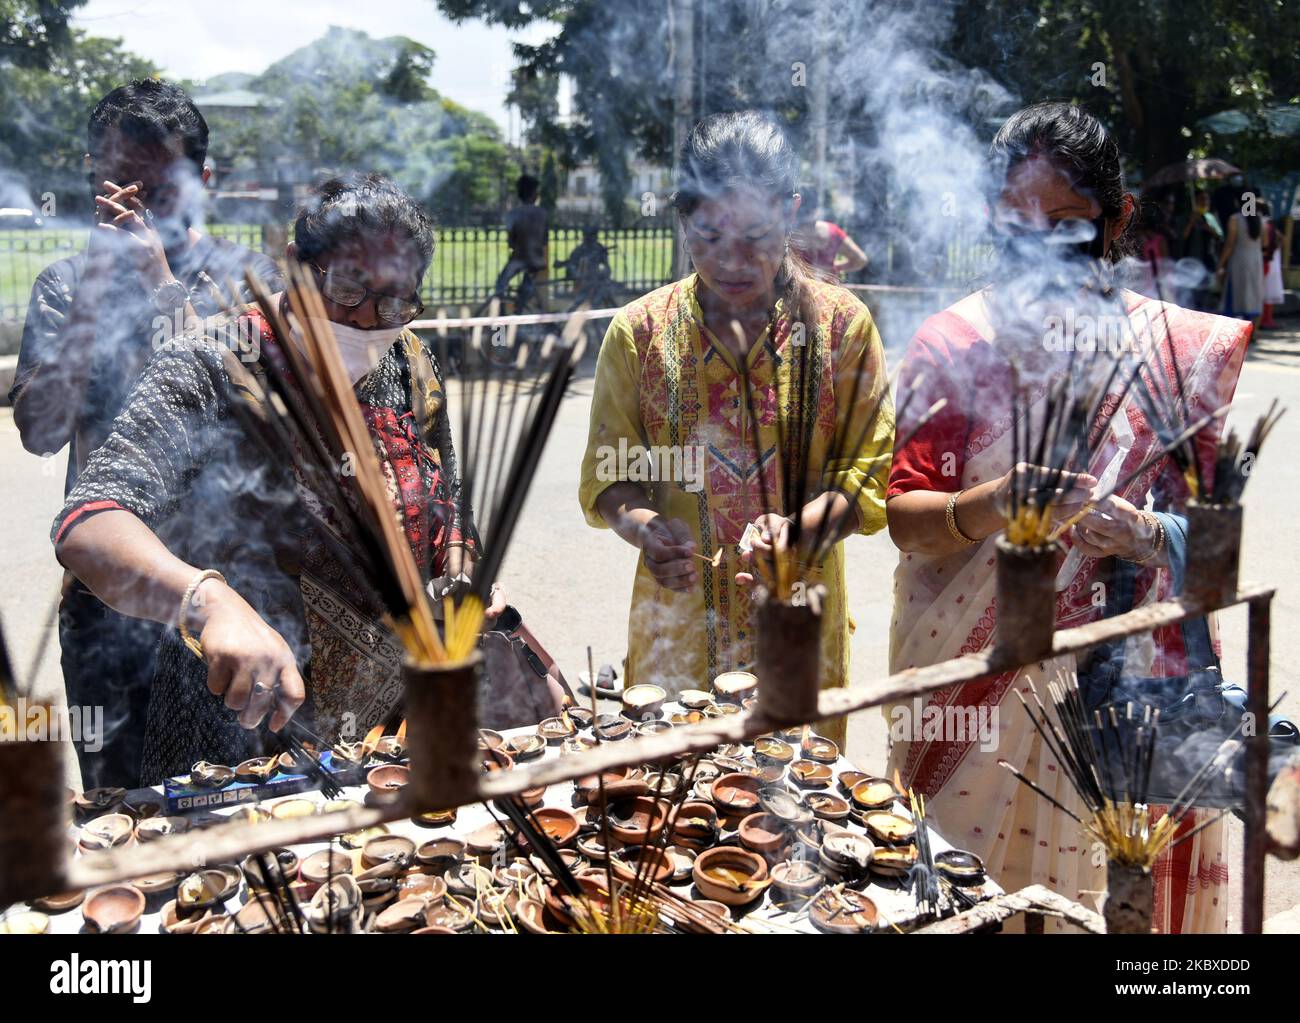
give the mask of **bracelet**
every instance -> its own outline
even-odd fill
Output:
[[[946,521],[948,529],[952,537],[962,543],[968,545],[974,544],[980,541],[966,535],[959,527],[956,520],[956,505],[959,498],[965,491],[960,489],[949,497],[946,507]]]
[[[199,641],[189,630],[186,619],[193,598],[199,586],[209,579],[217,579],[225,583],[225,577],[219,572],[213,569],[207,569],[198,573],[187,587],[182,598],[178,618],[178,629],[182,640],[186,647],[199,658],[203,659],[204,655],[202,647]]]
[[[1136,564],[1144,564],[1157,556],[1164,547],[1166,536],[1165,528],[1160,518],[1154,514],[1143,511],[1143,516],[1155,527],[1157,535],[1152,550],[1147,554],[1141,557],[1126,559]]]

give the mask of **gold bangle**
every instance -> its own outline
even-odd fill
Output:
[[[1145,564],[1157,556],[1164,547],[1166,536],[1164,525],[1158,516],[1145,511],[1141,513],[1156,529],[1156,539],[1151,551],[1142,557],[1127,559],[1136,564]]]
[[[968,545],[974,544],[980,541],[966,535],[959,527],[956,520],[956,504],[964,490],[959,490],[949,497],[946,507],[946,521],[948,529],[952,537],[962,543]]]
[[[199,658],[203,659],[204,655],[201,643],[189,630],[186,620],[194,596],[199,586],[209,579],[217,579],[225,583],[225,578],[218,570],[208,569],[198,573],[190,583],[185,591],[181,601],[178,619],[178,629],[182,640],[186,647]]]

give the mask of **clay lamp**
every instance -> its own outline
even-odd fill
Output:
[[[736,818],[741,818],[755,812],[759,805],[760,782],[750,775],[739,773],[720,774],[713,782],[710,789],[713,802],[724,815]]]
[[[531,934],[552,934],[561,932],[549,929],[546,922],[543,902],[529,898],[521,898],[515,907],[515,918],[519,925]]]
[[[394,762],[404,759],[407,753],[407,748],[404,735],[395,734],[393,735],[383,735],[376,741],[374,751],[375,756],[387,760]]]
[[[865,815],[863,822],[868,832],[874,840],[887,845],[903,845],[911,842],[915,836],[916,830],[915,824],[909,819],[887,811],[878,811]]]
[[[443,875],[449,870],[459,867],[465,856],[466,844],[463,840],[452,836],[448,836],[427,841],[417,847],[415,854],[416,861],[424,872],[437,876]]]
[[[45,914],[61,914],[82,905],[86,894],[84,889],[78,890],[41,897],[31,900],[30,905],[35,910]]]
[[[739,704],[743,700],[755,694],[758,683],[757,677],[753,673],[742,671],[732,671],[719,674],[713,681],[713,691],[719,699]]]
[[[312,886],[318,887],[325,884],[328,878],[351,874],[353,870],[353,859],[342,851],[332,850],[320,850],[302,859],[299,870],[299,875],[302,880]]]
[[[500,749],[505,743],[505,739],[499,732],[489,729],[479,729],[478,746],[480,750]]]
[[[378,933],[408,933],[426,925],[427,906],[419,899],[398,900],[381,911],[374,919],[373,930]]]
[[[774,892],[774,899],[779,901],[783,908],[797,909],[802,907],[826,885],[826,877],[814,864],[804,860],[785,860],[771,867],[770,875]]]
[[[448,887],[444,878],[422,873],[412,873],[401,877],[396,884],[396,892],[398,900],[421,899],[427,907],[441,901],[447,895]]]
[[[504,746],[481,751],[481,768],[484,774],[513,769],[514,759]]]
[[[760,855],[745,849],[724,846],[707,850],[698,856],[693,867],[693,878],[698,889],[707,899],[733,906],[748,905],[760,897],[769,885],[767,864]]]
[[[783,858],[790,839],[789,824],[773,814],[764,811],[749,815],[740,822],[737,832],[738,838],[744,847],[763,856],[768,863],[774,863]]]
[[[853,770],[840,772],[837,776],[837,786],[839,790],[846,798],[850,796],[853,788],[859,783],[863,781],[868,780],[871,776],[864,772]]]
[[[702,710],[714,703],[711,693],[699,690],[684,690],[677,695],[677,702],[682,706],[691,710]]]
[[[801,738],[800,748],[801,756],[805,759],[824,764],[833,764],[839,759],[840,753],[838,745],[830,739],[813,734]]]
[[[580,778],[575,782],[575,789],[581,800],[589,804],[599,804],[601,796],[601,784],[603,780],[605,799],[609,801],[648,794],[649,788],[644,777],[634,774],[628,767],[605,769],[600,775],[591,775]]]
[[[314,816],[318,811],[320,805],[309,799],[301,798],[292,798],[279,801],[271,807],[271,818],[277,820],[286,820]]]
[[[84,816],[95,816],[118,811],[126,800],[127,789],[115,787],[99,787],[77,793],[72,800],[77,812]]]
[[[355,876],[358,887],[362,893],[365,906],[368,911],[378,910],[396,898],[396,885],[402,874],[402,868],[395,862],[384,862],[364,870]]]
[[[671,771],[650,773],[644,778],[648,794],[656,798],[661,798],[673,800],[681,793],[684,786],[684,779],[680,774]]]
[[[875,902],[860,892],[827,887],[808,904],[808,918],[817,929],[825,933],[856,934],[869,932],[874,929],[879,915]]]
[[[669,723],[674,726],[678,726],[698,724],[706,719],[704,712],[697,710],[689,710],[684,713],[672,714],[669,717]]]
[[[882,876],[891,877],[901,877],[907,875],[918,859],[918,853],[915,845],[904,845],[893,847],[882,846],[876,848],[872,858],[871,871]]]
[[[846,831],[842,831],[827,836],[822,843],[819,855],[820,867],[832,881],[854,884],[864,880],[869,872],[875,849],[871,841],[862,835]]]
[[[101,888],[88,894],[82,910],[87,927],[92,931],[100,933],[125,933],[133,931],[138,927],[146,906],[145,896],[132,885],[117,884]]]
[[[892,782],[885,778],[873,777],[864,777],[852,786],[849,793],[853,804],[860,809],[871,811],[888,809],[899,795]]]
[[[803,801],[806,806],[818,817],[824,820],[839,822],[847,820],[850,814],[850,805],[848,801],[838,796],[827,792],[814,791],[806,794]]]
[[[403,766],[390,764],[376,767],[370,770],[366,776],[369,789],[372,796],[381,800],[388,800],[395,799],[402,788],[409,783],[410,777],[409,769]]]
[[[717,811],[712,804],[693,800],[681,803],[672,822],[671,836],[674,842],[702,848],[715,840],[719,828]]]
[[[644,737],[659,734],[663,732],[669,731],[674,727],[670,721],[659,719],[643,721],[636,725],[634,729],[636,735]]]
[[[588,708],[574,707],[569,707],[565,712],[569,718],[577,728],[584,729],[590,727],[594,719],[594,712]]]
[[[545,752],[548,743],[541,735],[535,734],[517,736],[508,741],[507,750],[517,762],[525,762],[541,757]]]
[[[411,818],[412,822],[421,827],[447,827],[455,824],[458,814],[458,809],[454,807],[449,809],[431,811],[417,815]]]
[[[474,918],[472,910],[465,904],[448,897],[439,904],[426,908],[425,917],[428,927],[445,928],[453,932],[462,932],[473,926]]]
[[[521,857],[516,857],[507,864],[494,869],[492,875],[494,883],[504,888],[511,888],[522,887],[536,877],[538,873],[528,859]]]
[[[237,781],[252,784],[264,784],[278,768],[279,755],[273,756],[253,758],[243,761],[235,767],[235,777]]]
[[[359,850],[364,848],[367,843],[373,839],[381,837],[390,833],[388,828],[384,824],[379,824],[347,832],[339,836],[339,842],[342,847],[349,850]]]
[[[754,740],[754,757],[757,764],[772,763],[784,766],[789,764],[793,761],[795,752],[792,745],[774,736],[760,736]]]
[[[655,841],[664,827],[669,807],[666,801],[658,800],[645,796],[611,802],[608,807],[608,819],[611,834],[624,844],[643,844]]]
[[[405,869],[414,859],[416,844],[413,840],[403,835],[387,834],[372,839],[366,843],[361,852],[361,865],[365,868],[372,868],[381,863],[393,862],[400,868]]]
[[[124,813],[110,813],[96,818],[87,823],[81,830],[78,843],[82,852],[90,852],[126,846],[132,843],[135,825],[133,818]]]
[[[476,830],[466,837],[466,852],[486,865],[491,863],[494,855],[505,848],[507,840],[506,834],[500,825],[494,822]]]
[[[533,819],[557,847],[566,847],[575,840],[580,830],[580,822],[574,814],[561,808],[553,807],[541,807],[532,814]]]
[[[622,715],[602,714],[596,718],[593,727],[593,731],[596,737],[602,741],[619,741],[629,738],[634,732],[634,724]]]
[[[190,823],[185,817],[169,816],[157,816],[143,819],[136,825],[135,832],[136,841],[142,845],[168,835],[182,833],[188,829]]]
[[[636,684],[624,690],[622,696],[623,712],[632,719],[639,721],[659,713],[667,698],[667,693],[662,687],[650,684]]]
[[[790,777],[795,783],[804,788],[823,788],[829,785],[833,777],[830,767],[826,764],[808,760],[801,760],[790,767]]]
[[[644,884],[647,878],[654,882],[665,884],[669,883],[677,872],[677,866],[672,857],[664,850],[652,847],[641,846],[626,850],[612,860],[612,868],[615,876],[621,880],[631,883],[639,877]]]
[[[597,747],[599,743],[594,737],[573,735],[563,740],[561,751],[562,755],[585,753]]]
[[[550,717],[543,720],[538,725],[537,732],[548,744],[557,745],[574,735],[578,728],[570,716],[564,716]]]
[[[957,887],[973,887],[982,884],[985,879],[985,869],[983,861],[976,854],[962,850],[951,849],[936,853],[934,858],[936,870]]]

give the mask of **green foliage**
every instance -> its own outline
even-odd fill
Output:
[[[39,68],[49,61],[53,54],[66,50],[73,42],[68,22],[74,11],[85,4],[84,0],[0,0],[0,67],[13,66],[29,68]]]
[[[157,73],[152,64],[123,50],[120,40],[93,37],[73,29],[62,46],[51,46],[41,67],[0,63],[0,171],[10,178],[8,186],[39,206],[41,194],[55,192],[59,216],[83,214],[90,209],[91,191],[85,176],[86,124],[90,110],[99,98],[124,82]],[[0,206],[9,200],[0,195]]]

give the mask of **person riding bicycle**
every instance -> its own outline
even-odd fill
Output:
[[[573,249],[566,260],[556,261],[556,269],[565,269],[574,283],[574,309],[585,302],[592,308],[599,308],[604,304],[608,304],[608,296],[612,295],[611,283],[612,275],[609,259],[609,249],[598,241],[596,228],[584,228],[581,243]]]
[[[495,293],[499,296],[504,295],[512,279],[522,271],[532,274],[545,270],[547,263],[548,229],[548,215],[545,209],[538,205],[539,181],[535,176],[523,174],[517,180],[516,189],[520,202],[507,213],[505,222],[510,253],[510,258],[497,279]]]

